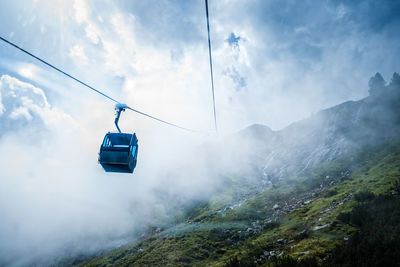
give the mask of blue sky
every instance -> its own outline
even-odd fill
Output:
[[[191,159],[182,156],[205,139],[201,136],[194,136],[149,120],[131,112],[123,113],[119,124],[122,130],[137,133],[140,145],[138,166],[132,177],[104,173],[96,162],[100,142],[107,131],[114,130],[113,103],[30,58],[5,43],[0,43],[0,156],[0,215],[0,257],[17,266],[38,259],[54,259],[68,247],[72,254],[90,252],[123,244],[121,237],[130,236],[150,221],[161,218],[168,213],[168,206],[156,193],[162,191],[181,199],[203,196],[217,183],[205,169],[195,173],[190,167]],[[328,107],[350,100],[357,100],[368,96],[368,79],[379,71],[388,82],[392,74],[400,71],[400,26],[400,1],[272,0],[209,0],[217,112],[221,136],[237,131],[253,123],[261,123],[279,129]],[[0,35],[130,106],[172,122],[188,127],[207,131],[213,128],[212,103],[204,0],[120,0],[114,1],[16,0],[0,2]]]

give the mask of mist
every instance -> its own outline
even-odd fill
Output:
[[[150,228],[168,224],[189,205],[208,198],[224,188],[227,177],[234,176],[250,182],[261,181],[266,186],[288,174],[292,170],[279,168],[283,161],[297,162],[293,144],[310,134],[292,124],[324,109],[349,100],[358,100],[368,96],[368,79],[378,71],[386,78],[399,69],[398,34],[394,34],[400,23],[396,11],[399,5],[384,1],[378,6],[371,1],[348,3],[333,1],[302,3],[269,1],[210,1],[211,33],[213,47],[217,112],[219,135],[214,134],[204,7],[203,1],[119,1],[112,3],[81,1],[54,1],[37,0],[0,3],[0,35],[6,37],[129,106],[160,118],[202,132],[194,134],[170,127],[128,111],[121,114],[120,125],[122,131],[137,134],[139,141],[138,164],[133,175],[104,173],[97,161],[101,140],[108,131],[115,131],[113,103],[23,55],[5,44],[0,45],[0,263],[12,266],[45,265],[95,254],[130,243],[142,237]],[[321,158],[332,156],[321,153],[317,159],[307,158],[297,168],[319,163]],[[312,139],[308,146],[313,148],[318,142]],[[318,118],[309,124],[323,125]]]
[[[105,132],[92,130],[71,117],[48,104],[46,97],[41,89],[8,76],[1,76],[1,91],[3,107],[2,126],[6,126],[7,120],[12,120],[12,128],[2,132],[0,150],[3,159],[0,164],[1,174],[1,203],[0,207],[2,218],[0,225],[1,233],[1,258],[3,263],[13,265],[36,264],[48,264],[69,257],[94,253],[119,246],[135,240],[150,226],[168,222],[173,209],[189,204],[193,199],[206,198],[214,189],[217,183],[214,176],[203,169],[201,159],[187,152],[201,143],[185,140],[183,144],[180,134],[160,127],[160,132],[143,138],[138,133],[140,146],[139,163],[134,175],[120,174],[106,174],[97,162],[99,148]],[[112,111],[109,124],[113,122]]]

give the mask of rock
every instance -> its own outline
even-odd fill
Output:
[[[283,245],[285,244],[285,240],[283,239],[279,239],[275,242],[278,244]]]
[[[312,229],[315,231],[326,228],[327,227],[331,226],[331,224],[329,223],[321,226],[317,226]]]
[[[331,208],[327,208],[327,209],[320,212],[322,214],[330,213],[332,210]]]
[[[304,230],[296,234],[295,238],[298,240],[301,240],[308,237],[309,236],[309,232],[308,229],[304,229]]]
[[[307,251],[302,251],[304,252],[300,252],[297,256],[298,257],[305,256],[303,255],[307,255],[311,252]]]
[[[271,257],[276,255],[275,251],[271,251],[269,252]]]
[[[273,207],[274,210],[279,210],[280,208],[281,207],[277,204],[276,203]]]

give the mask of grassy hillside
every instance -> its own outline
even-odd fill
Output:
[[[117,249],[80,265],[84,266],[249,266],[326,266],[342,266],[346,263],[353,263],[347,266],[372,266],[382,263],[389,267],[393,261],[382,262],[387,252],[390,259],[396,260],[400,254],[400,237],[400,216],[397,211],[400,206],[400,143],[396,141],[379,147],[365,149],[349,156],[337,159],[314,168],[306,170],[248,198],[238,197],[235,192],[229,190],[209,201],[201,203],[180,216],[180,222],[165,229],[158,229],[149,237],[131,245]]]

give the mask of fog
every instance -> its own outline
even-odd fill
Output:
[[[203,1],[117,1],[113,3],[78,1],[52,1],[39,0],[0,3],[0,36],[6,37],[129,106],[166,120],[201,132],[192,133],[161,124],[130,111],[121,114],[120,129],[126,132],[136,132],[139,140],[138,164],[133,174],[106,174],[97,162],[99,147],[106,132],[115,131],[113,103],[27,57],[6,44],[0,45],[0,264],[15,266],[36,264],[47,265],[80,256],[91,255],[132,242],[143,235],[149,227],[168,224],[171,218],[192,202],[205,199],[224,186],[221,174],[243,174],[249,171],[253,158],[242,158],[255,147],[263,151],[258,142],[238,143],[233,134],[254,123],[260,123],[279,130],[322,109],[349,100],[356,100],[368,95],[368,78],[380,70],[386,78],[398,68],[399,56],[397,52],[398,35],[394,33],[400,21],[385,0],[380,7],[360,3],[346,4],[330,1],[303,4],[275,1],[210,1],[211,31],[214,57],[217,115],[220,134],[214,134],[206,31]],[[263,165],[269,159],[261,158]]]
[[[12,128],[2,134],[0,143],[1,163],[1,180],[0,209],[3,218],[0,223],[1,235],[1,258],[3,263],[14,265],[28,264],[34,262],[47,264],[64,257],[96,252],[134,240],[150,226],[166,223],[172,209],[195,199],[203,198],[212,191],[217,183],[201,166],[201,162],[195,156],[188,158],[188,150],[199,144],[199,140],[185,139],[177,130],[153,127],[160,131],[142,138],[139,132],[139,163],[134,174],[106,174],[97,162],[99,147],[105,132],[95,130],[50,105],[41,89],[8,76],[1,76],[1,93],[4,112],[0,123],[5,127],[8,120],[13,120]],[[128,115],[126,111],[121,118],[121,122]],[[112,126],[113,114],[111,109],[110,123]]]

